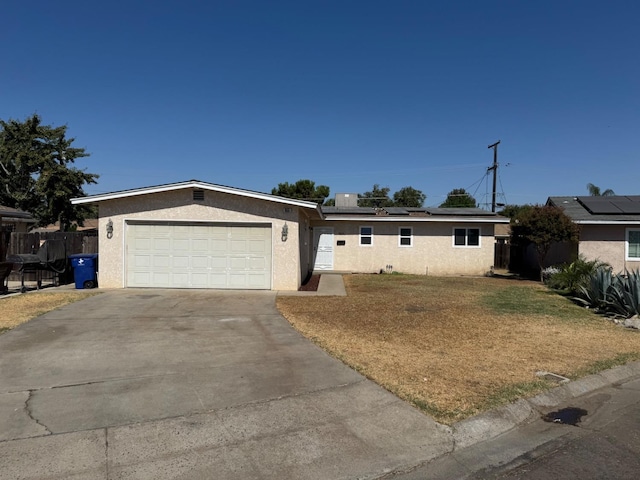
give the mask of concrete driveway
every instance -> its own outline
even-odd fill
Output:
[[[144,478],[305,479],[374,478],[427,461],[452,450],[451,432],[329,356],[295,332],[275,309],[275,295],[270,292],[234,292],[155,290],[111,290],[44,315],[0,336],[0,478],[87,478],[105,479]]]

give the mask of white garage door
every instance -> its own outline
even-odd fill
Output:
[[[127,224],[126,254],[127,266],[126,283],[128,287],[194,288],[243,289],[271,289],[271,227],[267,225],[202,225],[171,223],[158,224]]]

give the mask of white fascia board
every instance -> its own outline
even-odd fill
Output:
[[[83,204],[130,197],[149,194],[160,193],[188,188],[196,188],[241,196],[269,201],[305,208],[310,208],[316,210],[322,216],[319,206],[313,202],[292,199],[256,192],[206,183],[193,181],[179,183],[114,192],[70,199],[72,204]]]
[[[368,217],[360,216],[335,216],[327,215],[323,220],[330,221],[357,221],[362,223],[373,222],[435,222],[458,223],[508,223],[511,221],[507,218],[489,218],[467,217],[415,217],[405,216],[401,217],[392,216],[376,217],[372,216]]]
[[[635,220],[613,221],[609,220],[609,221],[585,220],[579,220],[573,222],[580,225],[617,225],[621,226],[630,225],[640,225],[640,220]]]

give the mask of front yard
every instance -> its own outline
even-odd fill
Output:
[[[66,291],[41,291],[13,296],[4,297],[0,297],[0,333],[11,329],[35,317],[60,307],[83,299],[96,294],[96,292],[68,290]]]
[[[640,332],[619,327],[533,282],[509,279],[413,276],[407,275],[349,275],[344,277],[348,297],[278,297],[277,306],[296,329],[344,362],[399,396],[413,403],[440,422],[451,423],[524,396],[530,396],[555,385],[536,376],[536,371],[546,371],[574,378],[629,361],[640,359]]]

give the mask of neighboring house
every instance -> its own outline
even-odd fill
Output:
[[[30,226],[37,222],[30,213],[13,208],[0,205],[0,262],[5,260],[11,232],[27,232]]]
[[[134,287],[296,290],[311,270],[368,273],[390,270],[407,273],[445,275],[483,275],[492,269],[494,256],[494,226],[510,220],[479,209],[401,208],[372,209],[349,206],[321,207],[314,203],[192,180],[184,182],[96,195],[73,199],[72,204],[96,203],[99,208],[99,286],[113,288]]]
[[[548,198],[547,204],[562,208],[565,214],[580,227],[580,234],[578,246],[578,253],[589,259],[596,259],[610,264],[615,272],[640,269],[640,196],[583,196],[579,197],[561,196]]]
[[[0,205],[0,229],[5,231],[20,232],[27,232],[30,226],[36,223],[36,221],[30,213],[13,208]]]
[[[72,231],[95,235],[97,233],[98,223],[98,219],[92,218],[90,219],[85,219],[83,223],[85,225],[81,226],[74,223],[71,227],[75,226],[75,229],[71,230]],[[37,233],[49,233],[60,232],[60,226],[59,222],[55,222],[54,224],[50,224],[44,227],[38,227],[32,230],[32,232]]]

